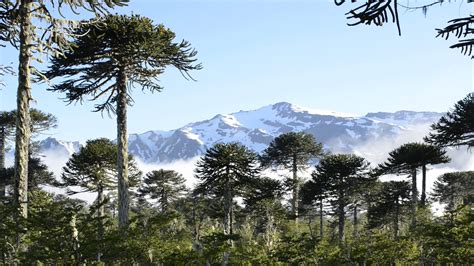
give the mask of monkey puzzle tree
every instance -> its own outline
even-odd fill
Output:
[[[316,142],[315,138],[310,134],[302,132],[289,132],[276,137],[264,151],[261,157],[261,162],[263,167],[282,167],[291,171],[293,175],[291,181],[292,198],[291,202],[293,215],[296,223],[298,223],[298,216],[300,181],[298,178],[298,171],[306,169],[310,160],[320,157],[323,153],[323,147],[321,143]]]
[[[434,198],[442,203],[446,204],[446,210],[450,212],[455,212],[458,208],[474,202],[474,171],[467,171],[463,172],[453,172],[444,174],[438,177],[437,181],[434,183],[433,196]]]
[[[61,54],[63,49],[69,45],[66,40],[71,28],[78,24],[62,16],[63,7],[69,7],[76,15],[80,8],[96,14],[104,13],[107,9],[116,6],[122,6],[126,0],[55,0],[47,1],[41,0],[37,1],[31,0],[3,0],[0,5],[0,41],[7,42],[19,50],[17,106],[15,150],[15,177],[17,185],[15,189],[15,202],[20,216],[27,218],[27,200],[28,154],[30,135],[29,120],[30,122],[29,105],[32,99],[31,90],[32,74],[40,74],[31,62],[35,60],[41,62],[40,56],[44,53]]]
[[[175,34],[162,25],[155,25],[151,19],[136,15],[130,16],[109,15],[101,18],[101,23],[86,23],[77,28],[75,32],[76,38],[70,43],[73,49],[67,50],[62,56],[54,56],[49,71],[45,74],[48,79],[65,78],[59,84],[55,84],[51,90],[66,93],[66,99],[69,103],[80,101],[89,96],[93,101],[105,96],[105,101],[96,105],[95,111],[110,111],[116,114],[117,120],[118,167],[119,221],[120,227],[127,227],[129,207],[127,160],[128,156],[127,113],[127,105],[131,105],[133,101],[131,94],[132,88],[136,87],[153,92],[161,91],[162,87],[158,83],[157,77],[162,74],[167,66],[172,66],[179,70],[185,78],[190,77],[188,71],[201,69],[201,64],[195,64],[196,52],[187,41],[174,42]]]
[[[185,178],[180,174],[172,170],[167,170],[161,169],[159,170],[155,170],[147,173],[143,180],[141,187],[139,189],[139,194],[145,199],[147,195],[151,199],[157,200],[162,212],[168,212],[170,205],[181,197],[183,197],[187,190],[185,183]]]
[[[417,172],[419,167],[422,167],[422,192],[421,201],[422,205],[426,205],[426,165],[430,164],[434,165],[435,164],[446,163],[450,161],[449,157],[446,156],[446,152],[439,147],[433,146],[428,144],[412,142],[402,145],[389,153],[389,157],[386,162],[382,164],[378,167],[381,172],[385,174],[410,174],[412,178],[412,190],[411,194],[412,200],[412,225],[416,225],[416,212],[418,201],[417,178]]]
[[[273,248],[277,231],[277,225],[282,218],[281,216],[285,216],[284,208],[283,208],[281,200],[285,193],[285,188],[281,181],[266,177],[260,177],[255,180],[250,188],[246,190],[244,198],[245,207],[245,211],[253,216],[253,219],[256,223],[256,232],[263,232],[263,238],[265,241],[266,247],[270,250]]]
[[[431,144],[444,147],[449,146],[466,146],[469,148],[474,147],[474,93],[469,93],[466,97],[455,104],[454,109],[442,117],[441,117],[439,121],[431,126],[432,131],[425,139],[425,141]]]
[[[106,193],[116,187],[116,177],[117,145],[105,138],[99,139],[91,140],[87,141],[85,146],[81,148],[79,152],[73,154],[63,169],[59,186],[67,188],[67,193],[70,195],[87,192],[94,192],[98,194],[95,202],[95,208],[97,209],[98,227],[98,240],[102,239],[104,235],[104,223],[105,213]],[[132,158],[130,157],[130,162],[128,166],[132,183],[136,183],[139,180],[141,173],[136,166]]]
[[[28,169],[27,188],[35,187],[39,184],[37,182],[41,182],[41,184],[52,182],[53,178],[51,173],[47,171],[47,167],[41,163],[40,159],[37,155],[37,148],[31,140],[31,138],[53,128],[57,127],[57,120],[54,115],[32,108],[30,110],[30,132],[31,132],[29,144],[28,165]],[[15,123],[17,114],[16,110],[0,113],[0,169],[5,168],[5,158],[7,141],[14,137],[15,131]],[[4,172],[3,178],[4,182],[0,186],[0,194],[3,194],[5,190],[4,184],[11,184],[14,180],[13,175],[7,175],[5,174],[11,170]],[[28,182],[35,182],[32,186]],[[34,173],[30,173],[29,171],[34,171]],[[30,164],[30,160],[34,160]]]
[[[421,205],[424,206],[426,205],[426,179],[427,165],[434,165],[439,164],[446,163],[450,162],[450,158],[446,155],[446,151],[439,147],[422,143],[418,145],[418,149],[417,153],[418,155],[418,159],[422,169],[422,189],[420,201]]]
[[[242,195],[242,189],[252,184],[253,180],[259,173],[257,155],[246,147],[238,143],[232,143],[222,144],[218,143],[206,151],[203,157],[196,163],[195,177],[201,180],[196,189],[197,193],[203,192],[206,193],[213,192],[215,195],[224,199],[224,235],[233,235],[232,220],[232,209],[234,197]]]
[[[328,199],[328,195],[329,183],[328,185],[329,178],[324,175],[318,175],[316,171],[313,171],[312,175],[312,179],[308,181],[303,185],[302,190],[302,199],[303,203],[309,204],[311,205],[315,204],[319,209],[319,229],[320,239],[324,238],[323,237],[323,231],[324,205],[324,201]]]
[[[380,190],[376,192],[374,197],[371,197],[371,203],[368,209],[368,228],[375,228],[391,224],[395,240],[399,238],[399,227],[402,215],[406,212],[404,208],[408,206],[410,199],[410,184],[406,181],[389,181],[389,182],[380,182]]]
[[[331,203],[338,218],[338,235],[340,244],[344,241],[344,233],[346,209],[351,203],[351,197],[358,193],[359,191],[358,187],[367,183],[372,179],[369,174],[370,171],[369,164],[364,158],[351,154],[336,154],[323,157],[312,174],[320,179],[325,180],[324,184],[328,184],[326,190],[329,197],[332,198]]]

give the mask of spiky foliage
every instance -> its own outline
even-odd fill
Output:
[[[299,180],[297,173],[307,168],[310,161],[315,159],[323,155],[323,147],[321,143],[316,142],[315,138],[311,134],[303,132],[291,132],[282,134],[274,139],[264,151],[261,157],[262,167],[274,167],[287,169],[291,171],[293,176],[289,183],[289,186],[293,194],[292,197],[292,211],[296,222],[298,222],[299,194],[301,180]]]
[[[425,139],[426,142],[439,146],[466,146],[470,148],[474,146],[474,93],[469,93],[466,97],[455,104],[454,109],[450,111],[445,115],[436,123],[431,126],[432,131]]]
[[[129,219],[128,215],[129,209],[127,161],[128,156],[127,105],[132,104],[133,100],[130,91],[135,87],[153,92],[162,90],[157,79],[164,71],[166,67],[172,66],[179,70],[185,78],[190,77],[189,71],[201,69],[201,64],[195,64],[196,52],[187,41],[174,42],[175,34],[170,30],[161,25],[155,25],[151,19],[137,15],[129,16],[110,15],[101,18],[100,23],[85,23],[75,31],[76,37],[71,43],[72,49],[65,52],[64,56],[54,56],[49,70],[45,75],[50,79],[61,77],[66,78],[59,83],[53,86],[51,90],[66,93],[66,101],[70,103],[81,101],[89,96],[92,101],[105,96],[105,101],[96,105],[95,111],[109,111],[117,114],[117,133],[118,155],[117,162],[119,205],[119,223],[122,228],[127,228]]]
[[[0,112],[0,169],[5,167],[5,156],[7,141],[14,137],[15,130],[15,124],[17,113],[14,109],[14,111],[4,112]],[[33,136],[41,134],[48,130],[57,127],[57,120],[55,116],[51,114],[43,112],[39,110],[32,108],[30,111],[30,130],[33,134]],[[29,155],[31,159],[32,153],[31,148],[33,143],[30,143],[30,153]],[[35,165],[38,162],[34,162]]]
[[[371,203],[368,209],[368,228],[379,228],[385,226],[389,226],[392,228],[395,240],[399,237],[399,228],[403,217],[407,212],[406,208],[408,207],[410,200],[410,183],[405,181],[391,181],[380,183],[380,189],[371,198]]]
[[[364,158],[350,154],[336,154],[323,157],[317,166],[313,175],[322,180],[328,180],[323,183],[328,185],[326,189],[328,196],[333,199],[331,201],[334,213],[338,216],[338,234],[340,243],[344,240],[344,232],[346,208],[352,201],[351,197],[359,192],[358,187],[362,186],[366,183],[372,180],[369,169],[370,165]]]
[[[386,174],[410,174],[415,169],[424,165],[431,164],[436,164],[449,162],[449,158],[446,156],[446,152],[440,148],[435,146],[416,142],[404,144],[390,152],[386,162],[379,164],[378,169]]]
[[[474,24],[474,14],[466,17],[453,19],[448,22],[449,25],[442,29],[437,29],[438,33],[437,37],[439,36],[447,40],[451,35],[455,36],[458,40],[458,43],[450,46],[450,48],[459,49],[465,55],[471,56],[471,59],[474,59],[473,51],[474,43],[474,38],[472,35],[474,32],[473,28]],[[465,38],[469,36],[471,38]]]
[[[391,22],[396,23],[399,34],[401,34],[401,29],[399,20],[397,0],[376,1],[372,0],[364,1],[366,3],[360,4],[355,8],[351,9],[348,13],[346,13],[348,19],[352,19],[356,21],[347,24],[350,26],[353,26],[361,24],[365,24],[369,25],[373,24],[377,26],[381,26],[386,23]],[[347,0],[334,0],[335,4],[339,6],[345,3]],[[353,3],[356,1],[352,1]]]
[[[450,162],[450,158],[446,155],[446,151],[439,147],[423,143],[412,142],[402,145],[389,153],[389,157],[385,163],[379,165],[378,168],[383,174],[410,174],[412,178],[412,225],[416,225],[416,212],[418,201],[417,178],[417,174],[418,168],[422,167],[422,187],[421,204],[426,205],[426,166],[430,164],[432,165]]]
[[[81,148],[79,152],[72,155],[63,170],[59,186],[67,188],[67,193],[70,195],[87,192],[93,192],[98,194],[93,208],[97,213],[98,226],[97,237],[100,241],[104,237],[105,215],[105,205],[108,200],[107,194],[115,187],[117,182],[116,177],[117,145],[104,137],[99,139],[91,140],[87,141],[85,146]],[[130,158],[130,162],[129,166],[131,184],[132,186],[137,183],[141,175],[141,173],[134,163],[133,158]],[[103,247],[98,250],[98,258],[100,258]]]
[[[50,79],[61,77],[67,78],[54,86],[50,90],[66,93],[65,100],[70,103],[83,101],[86,97],[91,96],[91,100],[97,100],[102,97],[106,99],[101,103],[96,105],[95,111],[107,111],[116,112],[120,91],[120,77],[126,78],[127,85],[126,96],[128,105],[132,103],[131,89],[135,87],[153,92],[162,90],[157,78],[163,73],[166,67],[172,66],[179,70],[187,78],[191,78],[189,71],[201,69],[201,64],[195,64],[197,51],[191,48],[190,43],[186,41],[175,42],[175,33],[161,24],[155,25],[151,19],[137,15],[129,16],[110,15],[101,18],[100,23],[86,23],[74,31],[78,37],[73,40],[71,44],[73,48],[65,52],[64,56],[53,57],[50,69],[45,75]]]
[[[474,171],[468,171],[464,172],[457,172],[447,173],[439,176],[437,180],[434,184],[433,195],[434,198],[442,203],[446,204],[446,208],[449,212],[453,212],[458,210],[462,208],[467,205],[474,203]]]
[[[381,26],[391,22],[396,24],[399,35],[401,35],[401,28],[399,14],[399,9],[400,7],[406,10],[421,10],[424,15],[426,15],[429,8],[436,5],[440,5],[447,1],[443,0],[433,0],[432,2],[418,6],[410,5],[410,3],[405,4],[398,0],[367,0],[353,8],[348,12],[346,14],[348,19],[355,21],[347,24],[350,26],[354,26],[362,24]],[[471,56],[473,54],[474,38],[461,39],[473,34],[472,26],[474,23],[474,15],[453,19],[449,21],[449,25],[442,29],[436,29],[438,33],[437,37],[441,36],[447,40],[451,34],[452,35],[459,39],[458,43],[450,46],[450,48],[461,49],[461,52],[465,55]],[[336,5],[340,6],[346,2],[346,0],[334,0]],[[473,0],[467,0],[467,3],[473,3]],[[352,0],[352,4],[358,1]],[[474,55],[470,58],[473,59]]]
[[[89,140],[86,143],[78,152],[73,154],[64,167],[59,185],[66,188],[69,195],[87,192],[98,192],[100,189],[104,192],[109,191],[116,187],[116,168],[117,146],[111,140],[104,138]],[[129,166],[131,173],[132,184],[137,184],[141,173],[130,155],[131,160]]]
[[[172,170],[167,170],[162,169],[156,170],[147,173],[143,180],[142,184],[139,189],[139,193],[141,197],[145,198],[149,198],[157,201],[160,207],[162,212],[167,212],[172,204],[178,200],[179,198],[183,197],[187,190],[185,183],[185,178],[180,174]]]
[[[206,151],[203,157],[196,163],[195,176],[201,181],[196,189],[196,193],[212,193],[216,197],[224,199],[224,234],[229,235],[233,235],[232,226],[232,220],[233,198],[243,194],[243,188],[251,184],[253,180],[259,173],[257,155],[246,147],[238,143],[230,143],[224,144],[218,143]]]

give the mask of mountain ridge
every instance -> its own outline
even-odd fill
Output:
[[[314,135],[317,141],[322,142],[327,149],[343,152],[352,152],[357,144],[371,139],[390,138],[411,130],[421,124],[430,124],[438,120],[444,114],[435,112],[421,112],[404,110],[395,112],[371,112],[363,116],[359,116],[331,111],[305,108],[286,102],[280,102],[251,110],[234,112],[229,114],[218,114],[209,119],[189,123],[177,129],[165,131],[161,130],[150,130],[143,133],[129,134],[129,152],[146,163],[166,163],[178,160],[187,160],[203,154],[212,145],[219,142],[239,142],[260,153],[278,135],[292,131],[303,131]],[[54,138],[47,138],[41,142],[42,151],[52,152],[52,147],[61,148],[63,154],[65,149],[69,153],[78,151],[80,146],[77,142],[53,141]],[[52,142],[57,146],[52,146]]]

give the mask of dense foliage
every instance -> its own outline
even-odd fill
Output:
[[[274,139],[260,156],[240,143],[218,143],[208,149],[196,164],[195,175],[199,182],[195,187],[185,187],[186,177],[172,170],[158,169],[143,175],[128,152],[126,110],[132,102],[131,90],[134,86],[153,91],[162,90],[157,80],[167,66],[173,66],[190,79],[188,71],[202,69],[196,62],[196,53],[186,41],[174,42],[174,32],[141,16],[106,15],[110,8],[124,5],[125,0],[61,0],[57,1],[9,0],[0,3],[0,45],[8,42],[19,49],[17,111],[0,112],[0,265],[301,265],[345,265],[474,264],[473,171],[448,173],[437,178],[431,200],[425,190],[426,166],[449,162],[444,146],[472,145],[472,93],[456,104],[455,108],[432,127],[433,131],[426,139],[430,144],[408,143],[391,152],[386,162],[373,169],[364,158],[353,154],[329,154],[311,134],[304,132],[287,132]],[[33,137],[57,125],[55,117],[30,108],[33,73],[43,79],[61,79],[51,89],[66,93],[66,100],[72,102],[107,97],[95,107],[97,111],[108,110],[117,114],[117,144],[105,138],[90,140],[70,158],[57,178],[42,161]],[[350,13],[361,23],[386,22],[386,11],[397,7],[397,1],[367,1],[365,11]],[[75,14],[81,8],[101,16],[78,23],[63,17],[63,7],[69,7]],[[45,50],[51,53],[51,65],[47,73],[39,73],[31,62]],[[7,169],[4,162],[7,143],[15,134],[15,165]],[[411,175],[411,181],[381,182],[380,177],[386,174]],[[288,172],[292,177],[281,180],[271,176],[267,168]],[[431,214],[431,202],[445,203],[445,211],[439,215]],[[422,196],[419,200],[416,177],[420,167],[423,174]],[[88,202],[69,197],[81,193],[91,193],[94,199]],[[461,34],[473,17],[458,21]],[[472,41],[460,42],[461,49],[472,48]],[[304,182],[304,170],[312,170],[310,181]],[[447,28],[439,34],[448,34],[454,28]],[[52,187],[65,193],[50,193]],[[4,67],[0,66],[0,75],[6,74]],[[336,0],[339,5],[346,1]]]

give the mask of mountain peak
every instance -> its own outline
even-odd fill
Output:
[[[302,131],[314,135],[317,140],[333,151],[342,152],[352,152],[354,147],[367,140],[385,138],[392,139],[403,132],[412,130],[413,126],[424,125],[436,121],[443,114],[430,112],[419,112],[403,111],[392,113],[377,112],[367,114],[367,116],[356,116],[337,112],[305,108],[286,102],[279,102],[253,110],[236,112],[229,114],[220,114],[208,120],[194,122],[177,129],[168,131],[152,131],[131,135],[129,139],[129,152],[146,163],[159,163],[190,159],[203,154],[210,147],[216,143],[238,142],[257,152],[264,150],[273,139],[281,134],[293,131]],[[42,142],[42,150],[54,150],[62,154],[69,155],[80,149],[79,143],[59,141],[49,138]]]

